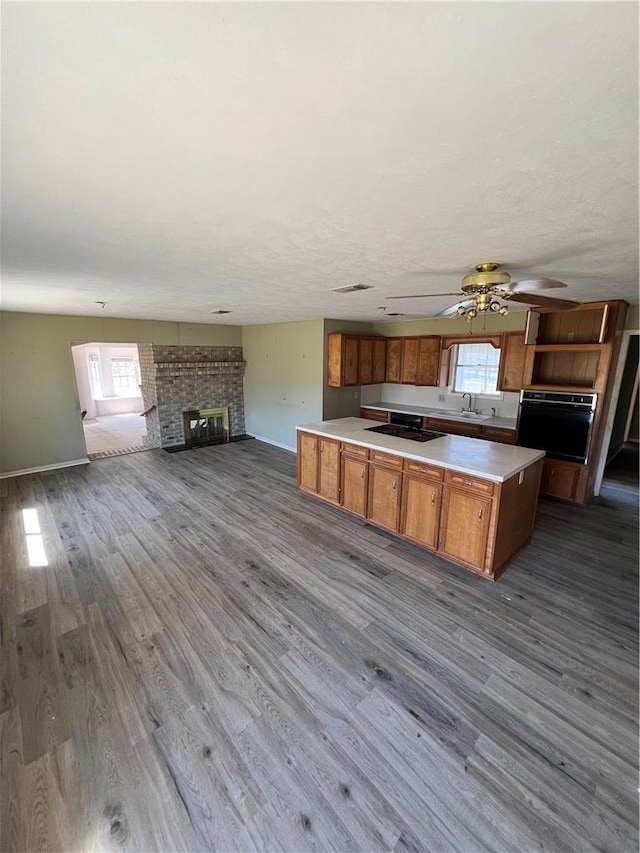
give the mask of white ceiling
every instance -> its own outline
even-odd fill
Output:
[[[554,295],[585,301],[620,297],[638,303],[638,6],[633,3],[3,3],[3,305],[4,310],[224,323],[238,325],[321,318],[377,320],[386,295],[458,291],[461,276],[478,260],[500,260],[515,279],[543,275],[561,279],[570,286]],[[447,297],[386,304],[411,315],[430,316],[457,300]],[[348,295],[333,294],[330,289],[359,281],[376,289]],[[208,313],[220,307],[234,312],[221,318]]]

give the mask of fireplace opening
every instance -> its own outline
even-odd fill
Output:
[[[229,412],[228,408],[213,408],[183,412],[185,446],[190,447],[227,442],[229,441]]]

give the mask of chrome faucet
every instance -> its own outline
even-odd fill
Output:
[[[470,393],[466,392],[462,395],[463,408],[462,409],[463,412],[471,412],[473,411],[471,405],[472,401],[472,397]],[[469,397],[469,401],[468,406],[465,410],[464,405],[464,399],[467,395]]]

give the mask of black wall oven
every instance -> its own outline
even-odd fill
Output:
[[[544,391],[522,391],[520,401],[520,414],[518,432],[518,445],[546,451],[548,457],[582,463],[587,463],[597,396],[593,394],[579,394]]]

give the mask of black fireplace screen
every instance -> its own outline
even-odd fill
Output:
[[[184,429],[185,443],[190,446],[198,444],[207,444],[219,442],[225,442],[229,440],[229,427],[228,408],[218,408],[184,412]]]

